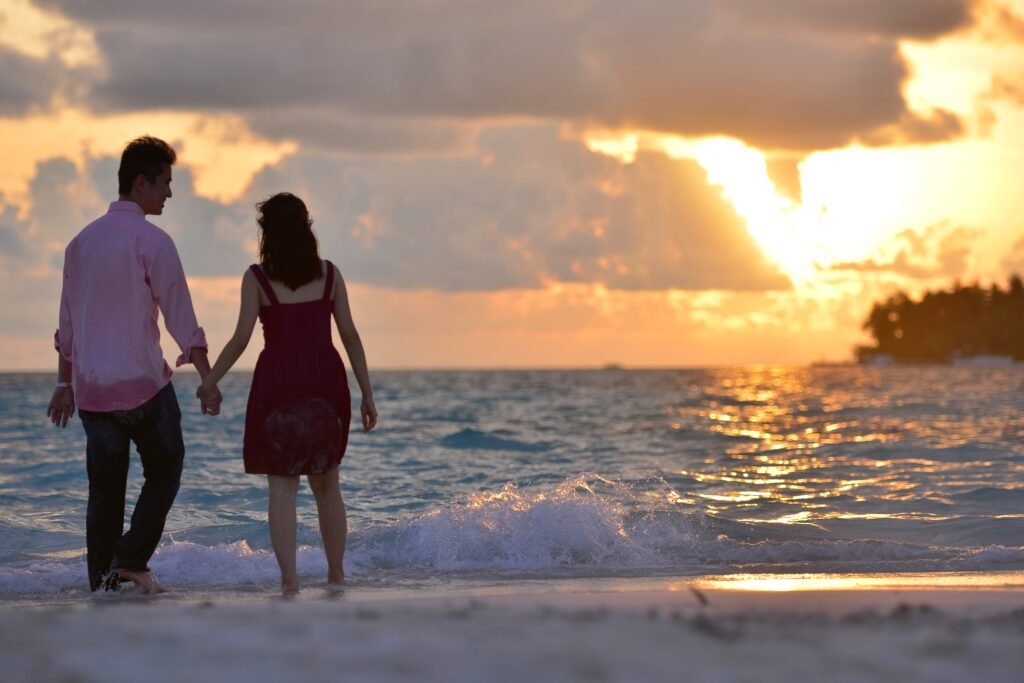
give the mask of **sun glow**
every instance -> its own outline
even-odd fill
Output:
[[[746,222],[748,231],[765,254],[782,268],[797,286],[807,283],[813,274],[815,262],[819,260],[817,247],[806,238],[802,225],[800,208],[780,195],[768,174],[764,155],[736,140],[724,138],[713,138],[699,141],[693,145],[692,155],[707,173],[709,183],[722,187],[723,195],[735,207],[736,211]]]
[[[808,218],[809,213],[780,194],[769,176],[764,154],[734,139],[717,137],[694,140],[650,133],[606,133],[589,133],[584,140],[592,151],[610,156],[628,164],[634,161],[639,150],[645,149],[662,153],[677,159],[692,159],[703,168],[710,184],[721,187],[724,198],[733,205],[738,215],[746,221],[748,231],[766,256],[780,266],[796,286],[806,285],[814,275],[815,265],[822,257],[820,246],[808,237],[823,234]]]
[[[693,160],[703,168],[710,184],[721,188],[722,194],[746,224],[747,230],[764,254],[788,275],[798,290],[816,287],[818,271],[836,263],[857,261],[872,257],[894,234],[917,223],[915,211],[926,199],[908,182],[919,160],[901,150],[853,148],[811,154],[797,164],[800,200],[785,196],[770,176],[766,154],[736,139],[721,137],[692,139],[641,132],[613,133],[588,133],[584,140],[592,151],[610,156],[626,164],[634,162],[639,151],[645,150],[663,153],[672,158]]]

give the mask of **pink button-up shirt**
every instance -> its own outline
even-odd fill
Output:
[[[108,213],[87,226],[70,242],[65,252],[64,277],[55,347],[71,363],[77,407],[92,411],[128,410],[139,406],[155,396],[170,380],[173,373],[163,357],[158,326],[158,308],[163,314],[166,328],[183,352],[175,365],[187,364],[192,348],[208,348],[203,329],[198,326],[184,272],[173,240],[162,230],[147,221],[140,206],[132,201],[111,202]]]

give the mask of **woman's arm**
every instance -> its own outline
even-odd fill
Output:
[[[206,376],[197,392],[200,398],[211,395],[216,391],[216,385],[230,369],[245,350],[250,340],[259,312],[260,305],[259,294],[259,286],[252,272],[248,269],[242,278],[240,311],[234,334],[221,352],[214,366]]]
[[[365,352],[361,340],[354,323],[349,305],[346,286],[340,272],[335,266],[335,278],[333,308],[333,313],[338,330],[362,394],[361,411],[363,429],[367,432],[375,427],[378,417],[373,397],[373,391],[369,375]]]

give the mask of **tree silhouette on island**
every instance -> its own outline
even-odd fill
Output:
[[[950,290],[928,291],[917,302],[901,291],[880,303],[875,303],[862,328],[875,339],[875,346],[858,346],[855,351],[858,361],[864,363],[885,359],[901,362],[950,362],[960,358],[972,358],[983,355],[1008,357],[1018,361],[1024,360],[1024,282],[1019,275],[1012,275],[1005,290],[994,284],[989,288],[955,283]]]

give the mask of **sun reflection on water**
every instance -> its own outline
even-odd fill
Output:
[[[990,487],[1006,488],[1024,480],[1024,468],[1019,459],[986,457],[985,444],[998,441],[999,433],[1011,428],[1005,419],[999,425],[995,416],[972,417],[954,403],[968,396],[949,396],[947,391],[923,392],[919,381],[941,383],[941,375],[921,374],[915,387],[880,390],[881,375],[855,371],[830,373],[797,368],[767,367],[716,371],[711,382],[683,387],[691,398],[665,410],[673,430],[706,435],[721,446],[717,454],[675,471],[678,476],[691,480],[700,488],[692,493],[711,514],[721,513],[736,521],[785,524],[814,524],[830,520],[945,520],[957,516],[962,496]]]

